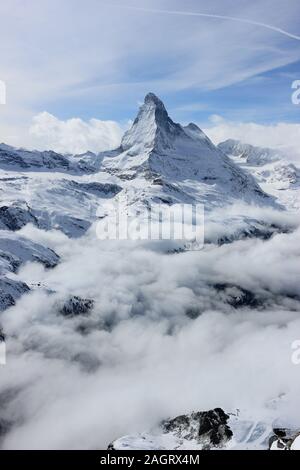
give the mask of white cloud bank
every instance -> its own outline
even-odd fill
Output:
[[[37,241],[43,239],[61,255],[62,262],[53,270],[46,270],[40,265],[28,264],[20,272],[25,281],[38,279],[56,294],[37,290],[22,298],[16,305],[2,314],[1,321],[7,337],[7,364],[1,373],[0,392],[0,417],[11,425],[0,444],[2,449],[105,448],[112,439],[122,435],[147,429],[164,418],[186,412],[220,406],[228,410],[239,408],[250,413],[251,419],[271,422],[275,416],[300,423],[299,399],[300,387],[299,369],[291,361],[291,345],[300,335],[299,300],[300,271],[299,254],[300,231],[276,235],[270,240],[244,240],[219,247],[209,246],[199,252],[189,252],[178,255],[163,255],[137,245],[103,243],[96,239],[93,230],[81,239],[70,240],[53,232],[43,232],[28,226],[21,232]],[[95,307],[89,315],[69,318],[58,315],[56,302],[73,294],[95,299]],[[247,289],[264,300],[260,307],[250,309],[241,307],[234,309],[228,303],[230,292],[217,288],[224,282]],[[197,310],[200,316],[193,320],[186,313]]]
[[[52,150],[62,153],[82,153],[88,151],[98,152],[113,149],[119,146],[123,134],[130,125],[130,120],[125,125],[113,120],[101,120],[94,118],[86,121],[78,117],[63,120],[45,111],[34,116],[31,120],[30,126],[26,128],[19,128],[12,130],[5,126],[1,127],[0,140],[17,147],[42,150]],[[236,139],[251,145],[281,149],[289,160],[300,163],[300,124],[280,122],[267,125],[250,122],[241,122],[227,120],[218,115],[213,115],[207,124],[198,124],[211,139],[216,144],[227,139]],[[9,135],[8,139],[4,139],[5,135]]]
[[[42,112],[35,116],[29,130],[31,146],[42,150],[49,149],[62,153],[82,153],[88,150],[96,152],[115,148],[119,145],[123,133],[123,129],[117,122],[111,121],[103,121],[96,119],[92,119],[85,121],[79,118],[73,118],[66,120],[60,120],[53,115],[47,112]]]

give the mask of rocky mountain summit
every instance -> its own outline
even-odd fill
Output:
[[[103,158],[102,168],[124,180],[131,180],[131,186],[138,186],[133,180],[144,180],[144,186],[135,197],[149,201],[163,193],[170,203],[178,201],[194,201],[206,203],[208,211],[215,204],[223,205],[234,198],[264,204],[270,203],[271,199],[261,189],[252,176],[244,172],[210,141],[208,137],[192,122],[187,127],[173,122],[161,100],[152,93],[148,93],[132,126],[125,134],[122,140],[120,149],[112,154]]]

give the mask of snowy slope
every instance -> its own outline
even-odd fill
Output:
[[[269,449],[269,440],[273,434],[272,423],[257,422],[240,415],[240,412],[230,413],[226,414],[223,410],[218,408],[214,410],[195,412],[163,421],[160,425],[148,432],[144,432],[139,434],[125,436],[115,440],[109,445],[108,449],[121,450],[211,450],[217,449],[244,450],[265,450]]]
[[[300,168],[288,161],[288,156],[284,152],[273,149],[249,145],[236,140],[230,139],[219,144],[218,147],[232,159],[237,164],[245,171],[253,175],[260,185],[268,194],[273,194],[282,205],[288,209],[297,211],[300,207]]]
[[[0,194],[1,198],[0,217],[0,229],[18,230],[28,223],[32,223],[38,227],[46,230],[53,229],[58,229],[70,237],[76,237],[85,233],[95,219],[100,200],[114,197],[122,189],[119,185],[109,182],[105,174],[101,182],[68,175],[62,176],[50,173],[38,173],[32,172],[25,174],[20,173],[14,177],[0,172]]]
[[[76,171],[76,167],[67,157],[51,151],[45,151],[41,152],[37,151],[30,151],[23,149],[16,149],[10,146],[4,144],[0,144],[0,168],[15,171],[23,171],[35,169],[41,171],[56,171],[63,172]]]
[[[281,152],[274,149],[259,147],[244,143],[238,140],[229,139],[225,141],[218,144],[218,148],[227,155],[238,157],[246,163],[250,165],[254,165],[259,166],[263,165],[267,163],[274,162],[283,159],[284,156]]]
[[[0,311],[5,309],[10,306],[14,305],[17,299],[23,294],[29,291],[28,285],[18,278],[17,274],[20,267],[28,262],[37,262],[42,264],[47,268],[53,268],[59,263],[59,257],[54,251],[39,244],[33,242],[27,238],[18,234],[4,230],[0,230]]]

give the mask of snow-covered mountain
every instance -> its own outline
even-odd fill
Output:
[[[204,204],[206,216],[206,241],[221,242],[252,236],[267,237],[282,229],[276,225],[249,215],[249,209],[220,219],[219,208],[240,203],[263,207],[278,208],[274,198],[263,191],[253,176],[231,160],[224,152],[240,156],[241,151],[257,155],[255,148],[231,141],[216,147],[197,125],[191,123],[186,127],[173,122],[160,99],[152,93],[148,93],[131,128],[126,132],[118,149],[98,154],[90,152],[80,155],[61,155],[51,151],[31,151],[14,148],[4,144],[0,144],[0,229],[4,235],[12,236],[9,232],[17,232],[29,224],[43,230],[58,230],[71,238],[83,236],[99,218],[108,217],[107,202],[117,203],[123,212],[140,218],[147,217],[149,208],[156,205],[191,204]],[[21,250],[11,250],[11,244],[6,246],[7,257],[19,256]],[[40,256],[33,249],[32,258],[43,262]],[[15,240],[22,245],[25,241]],[[263,151],[267,156],[272,152]],[[17,289],[15,298],[20,295]]]
[[[239,158],[250,165],[262,166],[262,165],[283,159],[283,155],[281,152],[274,149],[259,147],[244,143],[238,140],[229,139],[225,141],[218,144],[218,148],[227,155]]]
[[[172,121],[160,99],[150,92],[146,97],[130,130],[125,133],[119,150],[103,158],[102,169],[116,175],[123,180],[130,180],[129,188],[136,187],[135,199],[140,201],[151,202],[155,199],[168,199],[169,203],[176,202],[196,202],[205,204],[208,211],[215,206],[224,205],[233,199],[264,204],[271,203],[271,199],[261,189],[252,176],[244,172],[219,150],[194,123],[184,127]],[[134,184],[133,180],[143,180],[145,184]]]
[[[2,143],[0,146],[0,168],[15,171],[25,171],[34,169],[40,171],[51,171],[70,172],[76,170],[75,165],[72,165],[71,161],[67,157],[52,151],[45,151],[41,152],[37,151],[29,151],[25,149],[17,149]]]
[[[300,190],[300,169],[295,164],[290,162],[285,152],[276,149],[253,146],[233,139],[229,139],[218,144],[218,148],[231,158],[231,159],[245,171],[253,175],[260,185],[268,194],[272,194],[284,206],[290,209],[298,209],[300,205],[299,188]]]

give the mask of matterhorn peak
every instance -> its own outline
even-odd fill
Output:
[[[130,130],[126,132],[122,140],[121,146],[123,150],[133,149],[132,152],[150,149],[152,150],[165,148],[169,148],[173,145],[171,143],[175,136],[184,134],[182,127],[171,120],[163,103],[154,93],[148,93],[145,97],[143,105],[140,108],[137,116]]]
[[[158,107],[166,109],[165,108],[163,103],[154,93],[150,92],[145,96],[144,100],[144,104],[151,104]]]
[[[175,182],[178,186],[172,195],[175,199],[182,190],[185,194],[185,181],[198,181],[197,191],[202,192],[203,200],[209,197],[216,200],[218,204],[223,203],[224,193],[235,199],[242,198],[246,200],[261,199],[265,204],[267,197],[252,177],[237,166],[220,150],[213,143],[199,127],[193,123],[183,126],[172,121],[162,101],[153,93],[148,93],[131,128],[124,134],[118,154],[103,160],[102,165],[106,170],[118,175],[123,179],[129,180],[138,177],[144,178],[148,181],[163,180],[174,186]],[[193,191],[185,198],[194,198]]]

